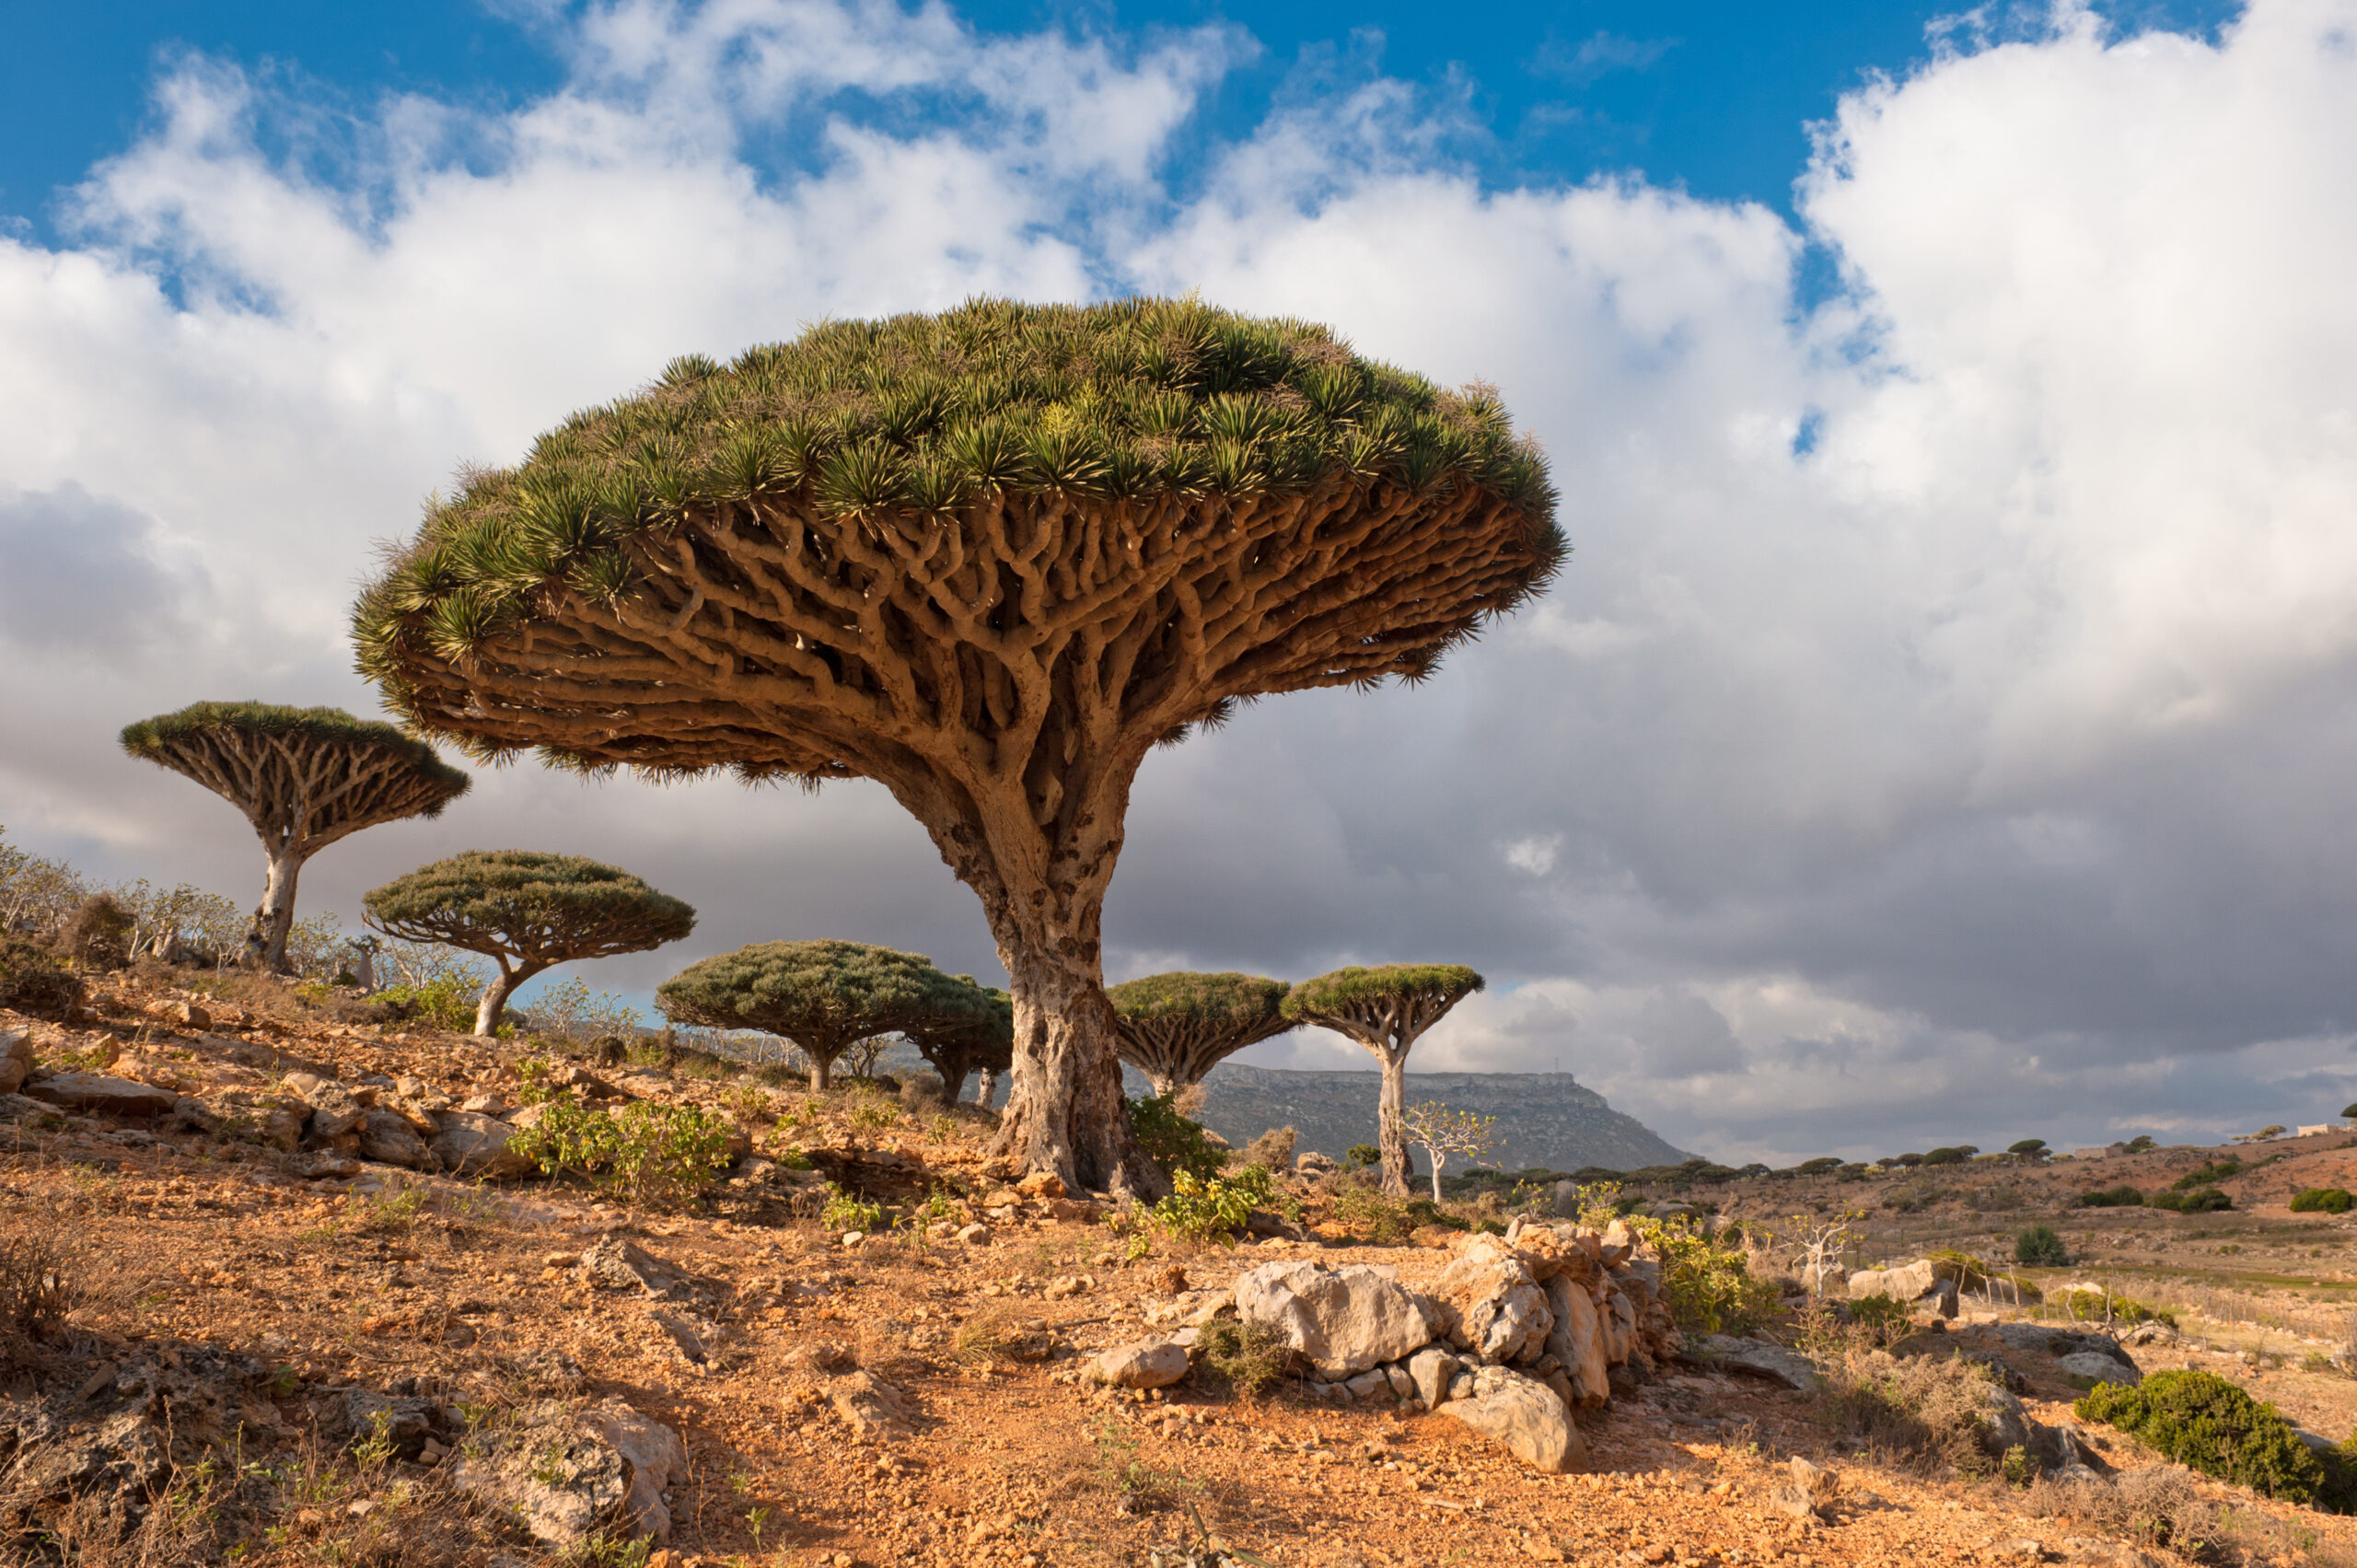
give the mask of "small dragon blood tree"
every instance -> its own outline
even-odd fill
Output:
[[[1283,981],[1234,972],[1201,973],[1179,971],[1142,978],[1112,987],[1108,993],[1115,1011],[1119,1059],[1146,1074],[1155,1094],[1160,1097],[1200,1082],[1214,1064],[1245,1047],[1299,1027],[1280,1010],[1289,986]]]
[[[953,1030],[987,1031],[996,1017],[990,995],[969,978],[946,975],[921,955],[834,939],[756,944],[694,963],[657,987],[657,1005],[670,1021],[726,1028],[745,1028],[778,1035],[795,1043],[808,1060],[812,1092],[826,1091],[834,1062],[860,1041],[888,1034],[942,1035]]]
[[[283,970],[301,868],[319,850],[365,828],[414,816],[434,817],[470,786],[470,775],[443,762],[429,745],[388,724],[362,721],[338,709],[206,702],[131,725],[121,733],[126,753],[181,773],[218,794],[243,811],[263,842],[267,865],[265,887],[246,942],[247,961]]]
[[[1545,465],[1487,388],[1454,392],[1356,354],[1319,325],[1240,317],[1191,300],[1132,299],[1082,308],[979,300],[941,315],[831,322],[721,365],[691,354],[638,394],[575,413],[512,469],[472,473],[361,595],[354,619],[360,665],[403,719],[488,759],[535,747],[552,764],[670,778],[726,767],[748,781],[877,779],[925,827],[949,867],[979,895],[1015,998],[1013,1088],[998,1150],[1074,1188],[1163,1189],[1125,1116],[1100,957],[1100,919],[1136,772],[1147,753],[1260,696],[1428,677],[1445,651],[1540,589],[1564,555]]]
[[[618,868],[574,856],[521,851],[469,852],[420,868],[365,895],[366,923],[390,936],[451,946],[492,958],[497,972],[481,997],[474,1033],[493,1035],[508,998],[523,982],[562,963],[650,949],[688,936],[695,926],[695,910]]]
[[[1386,1193],[1405,1198],[1410,1184],[1409,1137],[1403,1123],[1405,1063],[1416,1040],[1449,1012],[1463,997],[1484,987],[1483,978],[1469,968],[1453,965],[1392,965],[1339,970],[1294,986],[1282,1004],[1284,1016],[1297,1024],[1327,1028],[1350,1037],[1376,1056],[1382,1070],[1378,1117],[1381,1179]]]
[[[966,1080],[979,1071],[983,1074],[979,1106],[988,1109],[997,1074],[1011,1068],[1014,1036],[1013,999],[1008,992],[993,987],[981,987],[968,974],[954,979],[973,987],[987,1005],[987,1013],[951,1013],[903,1031],[920,1053],[943,1079],[947,1101],[954,1105],[960,1098]]]

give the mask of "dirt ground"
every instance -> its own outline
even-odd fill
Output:
[[[1291,1388],[1248,1399],[1207,1373],[1151,1397],[1089,1388],[1075,1373],[1082,1354],[1139,1336],[1177,1288],[1215,1286],[1278,1257],[1393,1264],[1411,1284],[1438,1271],[1441,1252],[1326,1236],[1131,1254],[1085,1199],[1008,1201],[976,1113],[928,1114],[853,1090],[823,1101],[686,1067],[609,1074],[631,1095],[738,1109],[765,1156],[797,1147],[845,1191],[900,1206],[912,1222],[850,1245],[817,1219],[812,1178],[729,1181],[691,1212],[633,1211],[579,1185],[461,1180],[102,1117],[41,1116],[0,1128],[0,1240],[60,1242],[81,1295],[65,1338],[21,1359],[6,1395],[18,1409],[238,1361],[258,1370],[226,1393],[191,1388],[151,1503],[107,1516],[9,1494],[7,1562],[524,1564],[553,1560],[451,1481],[452,1455],[373,1456],[335,1421],[352,1388],[436,1397],[490,1428],[539,1400],[620,1400],[679,1431],[690,1456],[668,1543],[646,1558],[614,1544],[576,1551],[575,1564],[1179,1564],[1388,1565],[1544,1562],[1724,1565],[2076,1562],[2357,1563],[2352,1524],[2189,1478],[2220,1528],[2169,1549],[2118,1521],[2078,1516],[2070,1488],[1938,1472],[1837,1439],[1814,1397],[1700,1366],[1680,1371],[1578,1419],[1588,1447],[1579,1474],[1537,1474],[1450,1418],[1318,1405]],[[297,1059],[343,1079],[413,1077],[454,1100],[510,1089],[529,1045],[364,1024],[341,1002],[309,1006],[257,981],[227,1000],[165,977],[108,979],[71,1027],[0,1013],[0,1030],[29,1028],[41,1059],[202,1093],[266,1086]],[[2289,1330],[2252,1365],[2230,1334],[2191,1323],[2187,1340],[2139,1360],[2221,1369],[2334,1438],[2351,1430],[2357,1381],[2296,1365]],[[2316,1243],[2296,1215],[2259,1251],[2254,1217],[2107,1214],[2090,1233],[2141,1265],[2148,1221],[2177,1249],[2244,1245],[2270,1268],[2320,1245],[2347,1265],[2345,1228]],[[620,1236],[686,1274],[696,1330],[685,1342],[665,1305],[583,1278],[582,1251]],[[878,1437],[856,1438],[822,1393],[822,1370],[854,1364],[898,1392],[904,1421]],[[1840,1495],[1823,1521],[1801,1521],[1771,1505],[1795,1454],[1834,1469]],[[2044,1358],[2010,1353],[2038,1420],[2067,1421],[2073,1390]],[[2130,1439],[2093,1427],[2102,1459],[2126,1472],[2153,1466]],[[175,999],[206,1008],[203,1028],[155,1014]],[[2258,1175],[2316,1185],[2307,1165]],[[1955,1342],[1995,1346],[1967,1320]],[[981,1219],[986,1242],[953,1238]]]

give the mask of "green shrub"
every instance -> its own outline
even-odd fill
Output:
[[[64,1014],[81,1000],[85,983],[50,954],[30,942],[0,934],[0,1006],[35,1015]]]
[[[2293,1213],[2322,1213],[2337,1214],[2347,1213],[2357,1201],[2348,1190],[2337,1188],[2318,1188],[2303,1191],[2292,1199],[2289,1206]]]
[[[1884,1292],[1851,1300],[1849,1304],[1852,1323],[1879,1338],[1888,1340],[1911,1329],[1912,1320],[1909,1305]]]
[[[2140,1135],[2127,1143],[2126,1148],[2128,1153],[2139,1153],[2148,1151],[2155,1146],[2155,1140],[2150,1135]]]
[[[417,985],[392,985],[376,993],[370,1000],[384,1011],[389,1021],[422,1024],[452,1032],[471,1032],[475,1023],[479,988],[470,986],[462,977],[445,974]]]
[[[1255,1398],[1283,1379],[1293,1369],[1297,1358],[1281,1329],[1271,1323],[1217,1319],[1202,1329],[1202,1343],[1205,1364],[1226,1378],[1237,1392]]]
[[[2173,1328],[2178,1326],[2176,1317],[2166,1310],[2152,1307],[2132,1298],[2096,1289],[2073,1289],[2057,1299],[2073,1319],[2134,1323],[2158,1319]]]
[[[2184,1192],[2200,1188],[2212,1187],[2218,1182],[2240,1174],[2244,1168],[2242,1162],[2232,1156],[2200,1167],[2177,1178],[2172,1184],[2172,1191]]]
[[[1202,1125],[1181,1115],[1176,1108],[1176,1093],[1129,1099],[1127,1103],[1133,1131],[1149,1156],[1175,1179],[1182,1171],[1199,1182],[1209,1180],[1227,1164],[1228,1152],[1209,1142]]]
[[[2287,1502],[2346,1507],[2350,1500],[2346,1461],[2334,1455],[2330,1461],[2306,1449],[2274,1406],[2256,1401],[2229,1380],[2209,1372],[2159,1371],[2136,1387],[2101,1384],[2074,1404],[2074,1413],[2085,1420],[2102,1421],[2133,1435],[2168,1459]]]
[[[2151,1207],[2179,1213],[2199,1214],[2230,1210],[2233,1206],[2230,1197],[2216,1188],[2204,1188],[2190,1191],[2174,1191],[2154,1195],[2148,1202]]]
[[[2015,1235],[2014,1247],[2016,1263],[2028,1267],[2063,1267],[2069,1260],[2067,1249],[2061,1237],[2049,1225],[2038,1224],[2028,1226]]]
[[[861,1199],[830,1181],[826,1186],[827,1198],[819,1216],[821,1225],[829,1231],[870,1233],[882,1230],[886,1213],[880,1204]]]
[[[1774,1320],[1779,1316],[1781,1293],[1772,1283],[1749,1275],[1747,1254],[1740,1249],[1700,1231],[1685,1219],[1655,1220],[1631,1217],[1625,1222],[1652,1246],[1660,1262],[1664,1295],[1678,1327],[1689,1332],[1743,1334]]]
[[[2145,1202],[2145,1196],[2142,1191],[2131,1185],[2124,1184],[2114,1188],[2092,1191],[2083,1193],[2079,1200],[2079,1206],[2092,1208],[2142,1206]]]
[[[1360,1144],[1350,1146],[1345,1153],[1343,1163],[1346,1167],[1373,1167],[1379,1164],[1381,1157],[1380,1148],[1374,1144]]]
[[[635,1203],[664,1204],[682,1202],[711,1185],[729,1162],[730,1124],[724,1118],[691,1108],[635,1100],[616,1112],[589,1106],[575,1096],[542,1099],[540,1119],[510,1138],[509,1148],[536,1165],[548,1176],[573,1173]],[[531,1098],[534,1079],[526,1073],[526,1098]]]
[[[1250,1212],[1271,1201],[1273,1191],[1270,1172],[1260,1166],[1246,1166],[1230,1177],[1198,1177],[1183,1167],[1170,1172],[1175,1191],[1155,1204],[1150,1214],[1154,1226],[1172,1236],[1198,1241],[1229,1244],[1248,1232]]]

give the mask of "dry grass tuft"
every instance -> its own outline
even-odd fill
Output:
[[[1991,1376],[1986,1367],[1956,1358],[1901,1357],[1853,1343],[1829,1371],[1817,1398],[1818,1418],[1838,1434],[1859,1439],[1878,1458],[1927,1473],[1985,1473],[1991,1465],[1980,1444]]]

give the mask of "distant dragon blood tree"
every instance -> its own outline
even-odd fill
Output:
[[[481,996],[474,1033],[492,1036],[516,987],[564,962],[647,950],[690,935],[697,919],[693,908],[618,868],[574,856],[522,851],[468,852],[420,868],[364,895],[366,924],[405,940],[444,944],[492,958],[497,972]]]
[[[1014,1039],[1014,1013],[1011,993],[993,987],[981,987],[968,974],[952,978],[972,987],[987,1005],[987,1012],[946,1015],[917,1025],[905,1031],[912,1045],[943,1079],[946,1099],[954,1105],[960,1098],[966,1080],[979,1070],[983,1075],[982,1094],[978,1103],[986,1108],[996,1075],[1011,1067]]]
[[[1410,1186],[1409,1137],[1403,1122],[1405,1063],[1415,1041],[1466,995],[1483,988],[1484,978],[1468,967],[1451,965],[1393,965],[1370,968],[1345,968],[1295,985],[1283,1003],[1283,1015],[1296,1024],[1323,1027],[1349,1036],[1376,1056],[1382,1069],[1378,1115],[1381,1180],[1387,1194],[1405,1197]]]
[[[300,869],[320,849],[366,828],[413,816],[434,817],[471,784],[469,775],[441,761],[430,746],[388,724],[363,721],[333,707],[302,709],[253,703],[203,703],[128,726],[120,738],[126,753],[183,774],[218,794],[243,811],[263,842],[267,864],[265,887],[247,939],[247,959],[273,970],[284,969]]]
[[[1111,988],[1108,994],[1115,1011],[1118,1058],[1145,1074],[1155,1095],[1161,1096],[1200,1082],[1214,1064],[1247,1046],[1299,1027],[1280,1010],[1289,987],[1284,981],[1237,973],[1201,973],[1178,971],[1134,980]]]
[[[1079,308],[979,300],[940,316],[828,323],[722,366],[688,355],[643,393],[575,413],[510,470],[472,473],[360,597],[354,621],[360,664],[404,719],[489,758],[536,746],[552,764],[670,778],[726,766],[747,780],[875,778],[924,825],[951,869],[977,892],[1012,982],[1016,1047],[999,1151],[1076,1186],[1162,1189],[1122,1113],[1113,1014],[1102,986],[1099,932],[1132,780],[1146,752],[1261,695],[1429,676],[1444,651],[1540,589],[1564,555],[1545,465],[1486,388],[1453,392],[1357,355],[1319,325],[1242,318],[1193,301],[1134,299]]]
[[[756,944],[697,962],[657,987],[657,1005],[671,1021],[730,1029],[749,1029],[778,1035],[797,1045],[810,1063],[810,1088],[822,1093],[829,1086],[834,1062],[863,1040],[895,1033],[942,1040],[958,1030],[986,1034],[997,1018],[990,994],[967,977],[945,975],[923,956],[834,939]]]

